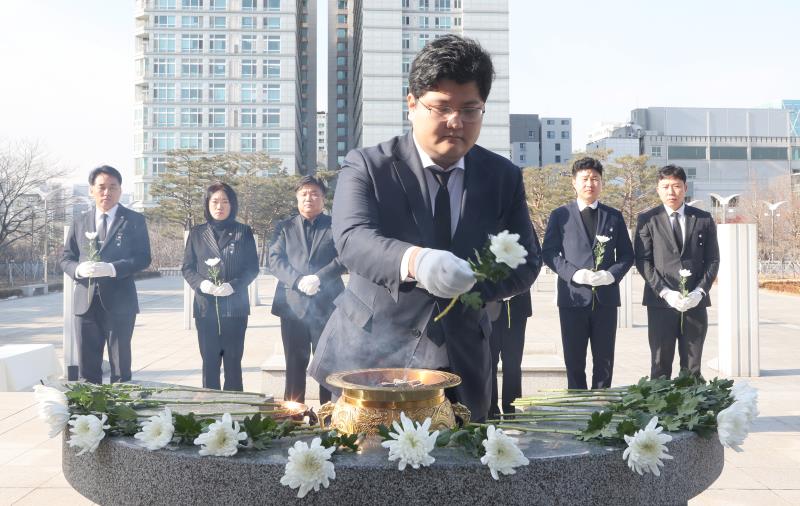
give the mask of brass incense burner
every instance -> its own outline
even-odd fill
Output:
[[[341,372],[328,376],[327,383],[342,389],[342,394],[335,403],[328,402],[319,408],[319,423],[322,428],[335,428],[341,432],[351,434],[360,433],[375,434],[379,425],[390,427],[393,421],[399,421],[401,412],[414,421],[422,422],[427,418],[432,418],[431,429],[446,428],[455,426],[457,416],[465,423],[469,421],[471,415],[468,409],[459,403],[451,404],[444,394],[444,389],[460,384],[461,380],[457,375],[441,371],[423,369],[377,368]],[[325,425],[325,420],[330,417],[330,425]]]

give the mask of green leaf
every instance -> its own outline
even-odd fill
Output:
[[[632,436],[637,430],[636,424],[633,420],[629,419],[625,419],[617,425],[616,431],[617,437],[624,440],[624,435]]]
[[[447,446],[450,442],[453,433],[452,429],[444,429],[439,431],[436,441],[436,447],[442,447]]]
[[[193,412],[188,413],[187,415],[177,414],[174,415],[175,420],[174,425],[174,437],[178,438],[180,444],[193,444],[195,439],[203,432],[203,424],[198,420],[196,418]]]
[[[390,431],[388,427],[382,424],[380,424],[377,428],[378,434],[382,439],[382,441],[393,440],[393,438],[389,435]]]
[[[478,292],[470,292],[460,295],[459,299],[461,303],[470,308],[474,310],[479,310],[483,305],[483,300]]]

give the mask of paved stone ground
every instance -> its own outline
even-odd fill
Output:
[[[690,505],[773,505],[800,504],[800,330],[800,297],[776,294],[761,290],[760,301],[761,376],[750,380],[759,390],[761,415],[740,454],[726,449],[724,473],[710,489],[692,501]],[[92,504],[70,488],[61,472],[60,439],[47,440],[45,425],[38,421],[32,393],[0,393],[0,505],[57,505]],[[194,330],[183,330],[181,278],[163,278],[143,281],[138,284],[143,312],[138,319],[133,342],[134,378],[200,386],[200,359]],[[62,357],[61,293],[0,302],[0,345],[14,343],[52,343]],[[258,391],[261,385],[260,364],[273,353],[282,353],[278,320],[268,313],[274,286],[271,278],[260,278],[259,283],[262,305],[254,309],[248,331],[243,362],[245,389]],[[649,353],[646,334],[646,314],[641,306],[635,305],[634,328],[618,330],[614,385],[634,383],[649,371]],[[552,283],[545,280],[541,291],[534,289],[534,315],[528,324],[526,343],[560,343],[557,312],[553,302]],[[709,319],[711,324],[704,354],[708,363],[717,353],[716,311],[712,308]],[[634,283],[634,300],[640,300],[642,284],[637,276]],[[709,378],[718,374],[706,366],[702,372]]]

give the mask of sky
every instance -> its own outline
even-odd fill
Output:
[[[778,107],[781,99],[800,99],[800,65],[796,29],[800,16],[800,2],[792,0],[692,0],[671,0],[667,2],[620,0],[564,0],[556,2],[510,0],[510,112],[573,117],[573,149],[583,149],[590,133],[604,122],[628,122],[632,108],[653,106],[716,107]],[[83,180],[94,165],[109,164],[121,170],[126,191],[133,174],[134,42],[134,0],[6,0],[0,18],[0,53],[4,67],[0,81],[0,142],[37,141],[56,164],[70,171],[75,180]],[[321,32],[319,50],[323,51],[326,38]]]

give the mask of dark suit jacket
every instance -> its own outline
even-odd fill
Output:
[[[592,290],[591,286],[573,283],[572,278],[578,269],[595,269],[593,249],[596,243],[596,235],[603,235],[611,238],[606,244],[603,261],[597,270],[607,270],[614,276],[615,284],[596,287],[597,302],[602,305],[620,306],[619,283],[633,264],[634,256],[633,248],[623,216],[619,211],[599,202],[597,213],[597,229],[590,239],[586,232],[576,200],[554,210],[549,217],[543,243],[543,258],[545,263],[558,274],[558,307],[584,307],[592,303]]]
[[[218,299],[220,317],[242,317],[250,314],[248,287],[257,277],[259,272],[257,251],[253,234],[249,226],[236,222],[218,244],[211,227],[208,223],[197,225],[191,229],[185,248],[182,272],[185,279],[195,292],[193,312],[195,318],[216,316],[216,308],[215,299]],[[230,283],[235,293],[226,297],[215,297],[201,292],[199,287],[203,280],[211,280],[208,267],[204,261],[213,258],[220,258],[220,280]]]
[[[107,239],[99,251],[101,261],[113,264],[116,271],[116,277],[92,278],[91,283],[92,292],[98,291],[103,307],[111,313],[134,314],[139,312],[137,292],[132,275],[147,268],[151,262],[150,244],[145,220],[143,215],[119,205],[113,222],[109,228]],[[95,211],[93,207],[74,220],[65,243],[60,263],[62,270],[75,280],[73,310],[75,315],[84,315],[90,307],[89,278],[76,278],[75,272],[79,264],[88,260],[89,239],[85,237],[85,232],[96,232]]]
[[[672,231],[668,214],[662,204],[639,215],[635,237],[636,266],[645,281],[642,305],[667,308],[668,304],[659,295],[662,289],[679,290],[679,269],[689,269],[692,274],[687,281],[686,288],[690,291],[698,287],[702,288],[707,294],[700,303],[698,307],[707,307],[712,303],[708,295],[718,272],[720,258],[715,224],[711,215],[707,212],[687,205],[685,208],[686,226],[683,250],[679,252]]]
[[[333,209],[333,232],[340,259],[351,273],[347,289],[335,300],[336,308],[323,333],[309,373],[320,382],[333,372],[370,367],[407,367],[421,337],[433,315],[436,298],[413,283],[400,283],[400,264],[405,251],[412,246],[433,247],[434,230],[429,193],[422,165],[410,132],[373,147],[351,151],[346,158],[339,176]],[[465,155],[465,177],[460,219],[453,237],[451,252],[466,260],[487,244],[489,234],[496,234],[506,229],[520,235],[520,242],[528,251],[527,261],[502,282],[476,284],[485,301],[497,300],[529,290],[540,269],[540,247],[529,217],[520,169],[507,160],[476,145]],[[458,304],[442,321],[451,369],[463,378],[458,397],[477,415],[482,417],[488,410],[490,394],[491,357],[488,341],[491,331],[491,323],[485,309],[472,310]],[[450,301],[439,300],[441,309]]]
[[[345,270],[338,259],[331,230],[331,216],[321,214],[315,220],[316,233],[309,251],[303,227],[303,217],[298,215],[284,221],[279,224],[269,250],[269,260],[270,270],[279,279],[272,306],[272,314],[277,316],[302,320],[308,315],[316,316],[324,325],[333,310],[333,301],[345,288],[340,276]],[[304,275],[317,275],[320,280],[320,291],[311,297],[297,289],[297,283]]]

